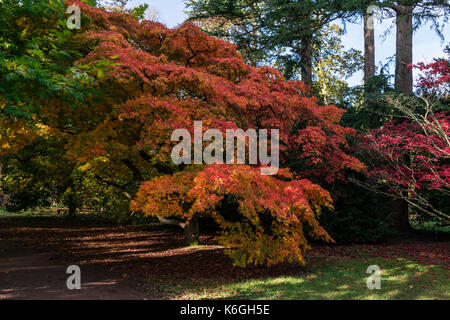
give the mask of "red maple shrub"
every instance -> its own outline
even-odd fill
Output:
[[[387,186],[391,196],[405,200],[414,208],[447,223],[450,221],[450,216],[445,208],[436,207],[430,200],[429,191],[447,199],[450,191],[450,115],[445,100],[441,99],[442,88],[448,88],[450,81],[449,73],[450,69],[448,61],[442,60],[427,65],[420,63],[414,67],[418,68],[424,72],[418,79],[418,87],[426,89],[427,95],[420,98],[403,96],[398,97],[390,96],[385,97],[386,102],[401,114],[402,118],[388,122],[380,128],[371,131],[363,136],[363,142],[360,146],[367,151],[372,166],[368,174],[381,185]]]

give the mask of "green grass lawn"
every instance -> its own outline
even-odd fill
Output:
[[[316,261],[311,261],[302,275],[296,276],[284,276],[259,279],[252,279],[242,282],[216,283],[210,280],[188,282],[169,284],[148,284],[148,291],[158,292],[169,299],[370,299],[450,299],[450,284],[448,270],[441,266],[425,266],[403,258],[392,260],[370,257],[362,259],[332,257],[334,258],[316,258]],[[366,273],[367,267],[374,264],[378,265],[381,269],[381,289],[367,289],[366,280],[370,275]]]

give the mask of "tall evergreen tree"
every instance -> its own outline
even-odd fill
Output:
[[[208,25],[205,29],[214,35],[226,38],[235,43],[246,58],[255,64],[269,62],[281,68],[286,78],[295,78],[297,74],[301,74],[302,81],[310,85],[312,84],[313,44],[317,39],[317,33],[331,22],[349,16],[354,5],[345,2],[332,0],[317,1],[309,0],[305,1],[283,0],[229,0],[225,1],[213,0],[187,0],[189,16],[191,20],[203,22],[214,19],[214,23]]]

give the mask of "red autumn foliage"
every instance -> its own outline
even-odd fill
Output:
[[[446,188],[450,187],[450,168],[449,164],[442,161],[450,156],[450,148],[444,139],[435,134],[426,134],[419,124],[404,121],[398,124],[394,122],[387,123],[382,128],[371,131],[366,137],[366,147],[373,150],[382,155],[384,160],[380,165],[370,171],[370,175],[382,177],[387,180],[392,187],[397,186],[401,188],[433,189]],[[448,136],[450,132],[450,116],[440,113],[436,115],[436,122],[442,128],[444,133]],[[411,185],[412,180],[415,184]]]
[[[127,179],[144,180],[132,205],[133,210],[142,210],[145,214],[179,218],[187,223],[195,215],[208,215],[213,217],[223,229],[222,242],[230,246],[229,252],[239,265],[281,262],[285,260],[303,262],[303,251],[309,247],[303,233],[303,224],[309,225],[312,236],[328,241],[332,240],[318,224],[316,217],[322,206],[331,206],[331,199],[327,191],[310,181],[332,182],[344,178],[343,171],[347,169],[364,170],[364,165],[355,158],[345,154],[348,147],[346,136],[355,134],[355,130],[342,127],[339,123],[344,111],[334,106],[319,106],[316,98],[308,96],[308,89],[302,82],[285,80],[279,72],[268,67],[256,68],[246,65],[234,45],[208,35],[191,23],[186,23],[176,29],[169,29],[156,22],[135,20],[132,16],[91,7],[79,1],[68,1],[80,7],[84,18],[82,28],[76,39],[76,45],[87,54],[77,63],[104,66],[98,76],[98,85],[105,94],[101,102],[91,101],[90,112],[95,115],[88,124],[83,124],[81,133],[71,139],[70,152],[74,159],[81,159],[106,180],[117,185]],[[228,128],[280,129],[280,154],[282,163],[301,163],[294,173],[284,170],[282,178],[261,176],[256,166],[212,166],[178,167],[172,164],[170,154],[172,148],[171,133],[178,128],[192,129],[194,120],[202,120],[204,131],[214,128],[224,131]],[[218,207],[225,196],[233,196],[238,201],[241,220],[235,223],[228,222],[219,214]],[[270,225],[263,225],[264,217],[269,217]]]
[[[441,60],[428,64],[424,64],[422,61],[415,65],[410,66],[419,70],[424,74],[419,76],[417,86],[423,88],[429,88],[427,89],[435,88],[441,86],[446,86],[448,94],[450,79],[450,65],[448,60]]]
[[[447,198],[450,188],[450,114],[446,111],[436,112],[437,108],[442,108],[442,103],[436,99],[440,96],[437,90],[448,86],[450,82],[448,61],[443,60],[427,65],[420,63],[415,66],[426,73],[418,79],[418,86],[427,89],[431,89],[430,93],[438,96],[427,98],[404,97],[396,98],[386,98],[392,107],[401,112],[403,120],[394,120],[375,130],[371,131],[363,137],[362,148],[369,151],[374,167],[369,171],[369,176],[388,186],[390,194],[395,197],[403,199],[420,211],[445,221],[450,221],[450,216],[442,210],[433,206],[423,191],[432,191]]]
[[[331,198],[328,192],[307,180],[284,181],[268,176],[261,176],[260,171],[246,166],[212,165],[199,172],[181,172],[171,176],[163,176],[143,183],[132,206],[147,212],[157,212],[164,216],[178,215],[188,221],[196,214],[209,214],[222,228],[220,243],[231,247],[227,251],[237,265],[268,263],[269,265],[287,260],[304,263],[303,252],[310,248],[303,234],[303,224],[309,225],[311,237],[329,242],[331,238],[319,224],[316,218],[322,207],[331,207]],[[232,196],[238,203],[239,220],[230,219],[219,210],[225,196]]]

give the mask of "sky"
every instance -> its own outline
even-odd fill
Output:
[[[446,24],[443,34],[445,38],[444,42],[439,38],[435,31],[431,29],[431,25],[425,25],[415,32],[413,39],[413,62],[432,62],[434,58],[445,57],[444,50],[445,46],[450,44],[450,25]],[[159,16],[159,22],[163,23],[168,27],[172,28],[184,22],[186,18],[185,9],[185,5],[183,0],[130,0],[129,6],[135,6],[141,4],[146,3],[157,11]],[[376,63],[378,67],[386,64],[395,53],[395,26],[393,27],[394,19],[386,19],[380,24],[375,24],[376,27],[375,32],[376,41],[375,45]],[[363,31],[362,23],[356,24],[346,23],[346,35],[342,37],[343,43],[346,49],[353,48],[364,52]],[[350,85],[357,85],[362,83],[363,73],[359,72],[352,77],[348,81]],[[390,33],[384,40],[381,36],[391,27],[392,29]],[[394,74],[394,64],[390,64],[390,73]]]

